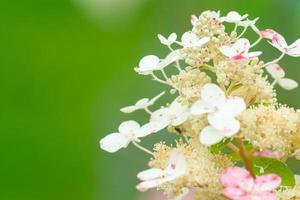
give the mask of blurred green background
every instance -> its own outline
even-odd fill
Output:
[[[59,200],[63,199],[78,200],[137,200],[141,196],[135,191],[136,173],[145,168],[149,157],[132,146],[113,155],[99,150],[98,140],[105,135],[116,130],[121,121],[134,118],[141,122],[146,120],[143,113],[128,115],[119,113],[119,108],[130,104],[142,97],[150,97],[159,93],[164,88],[147,77],[139,76],[132,70],[142,56],[149,54],[165,55],[166,49],[159,44],[156,34],[161,33],[166,35],[174,31],[180,35],[191,27],[189,20],[191,14],[199,14],[206,9],[221,10],[224,15],[231,10],[250,14],[251,19],[259,15],[258,26],[262,28],[272,28],[279,31],[291,42],[300,37],[300,0],[211,0],[207,1],[197,0],[36,0],[13,0],[7,1],[1,0],[0,5],[0,79],[1,95],[0,128],[1,132],[0,147],[0,200]],[[286,57],[282,63],[287,69],[289,77],[300,81],[300,59]],[[288,92],[280,90],[279,100],[299,108],[300,89]],[[280,53],[266,45],[264,55],[267,61]],[[145,139],[145,146],[149,147],[161,138],[161,133]],[[293,168],[297,169],[295,162]]]

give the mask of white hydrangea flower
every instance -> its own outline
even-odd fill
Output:
[[[215,84],[207,84],[202,87],[201,92],[201,99],[194,103],[191,108],[191,113],[195,115],[200,115],[208,113],[208,121],[210,125],[202,130],[200,134],[200,140],[202,144],[209,145],[215,144],[219,142],[226,137],[230,137],[234,135],[239,131],[240,127],[240,122],[234,118],[246,109],[246,105],[243,99],[239,97],[232,97],[226,98],[224,92]]]
[[[139,100],[134,104],[136,105],[133,105],[121,108],[120,111],[126,113],[131,113],[136,111],[137,110],[143,109],[147,109],[147,108],[155,103],[159,98],[165,94],[165,92],[162,92],[156,96],[155,97],[151,99],[147,98],[143,98]]]
[[[159,34],[157,35],[161,43],[167,46],[170,46],[171,45],[176,41],[177,37],[176,33],[173,33],[169,35],[168,38],[165,38],[163,35]]]
[[[224,17],[220,17],[219,20],[221,22],[235,23],[235,24],[239,25],[239,23],[243,22],[241,21],[247,18],[248,16],[248,14],[246,14],[242,16],[237,12],[235,11],[231,11]]]
[[[187,170],[187,166],[185,157],[179,151],[175,151],[171,154],[168,166],[164,169],[155,168],[151,168],[147,170],[140,172],[137,176],[142,182],[138,184],[136,188],[140,191],[146,191],[149,189],[157,187],[165,183],[170,182],[184,176]]]
[[[278,83],[283,89],[290,90],[294,89],[298,87],[298,83],[294,80],[287,78],[285,78],[285,72],[279,64],[271,64],[267,66],[266,69],[275,80],[274,84],[275,83]]]
[[[169,107],[162,108],[153,112],[150,119],[150,123],[144,125],[153,131],[153,132],[157,132],[165,128],[170,125],[175,126],[177,126],[185,122],[188,118],[190,114],[188,111],[188,107],[180,104],[176,98],[171,104]]]
[[[267,30],[260,31],[260,35],[263,37],[268,39],[271,40],[269,43],[283,53],[293,57],[300,57],[300,39],[298,39],[293,43],[290,45],[288,45],[284,37],[275,31],[271,29],[265,29]]]
[[[180,45],[181,45],[185,48],[192,48],[197,47],[199,48],[211,40],[210,39],[209,37],[200,38],[194,33],[190,31],[184,33],[181,38],[181,42]]]
[[[154,55],[149,55],[142,58],[139,63],[139,66],[135,68],[135,71],[142,75],[148,75],[155,71],[164,69],[164,68],[172,63],[182,59],[182,57],[179,50],[175,50],[175,51],[170,52],[165,59],[160,60],[159,57],[158,57]]]
[[[259,51],[249,53],[250,45],[250,41],[244,38],[241,38],[236,41],[236,43],[231,46],[221,46],[219,49],[223,54],[229,58],[234,61],[240,61],[250,59],[256,57],[257,57],[263,53]]]
[[[102,139],[100,141],[100,148],[108,152],[113,153],[121,149],[122,148],[126,148],[129,144],[131,142],[140,142],[139,138],[144,137],[152,133],[153,133],[152,130],[147,127],[142,126],[142,127],[135,121],[131,120],[130,121],[126,121],[120,124],[118,131],[120,132],[118,132],[109,134]]]

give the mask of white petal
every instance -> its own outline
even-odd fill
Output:
[[[200,142],[205,145],[211,145],[216,144],[221,141],[224,137],[224,136],[221,132],[214,128],[210,126],[204,128],[201,132],[199,136]]]
[[[119,133],[123,134],[128,135],[134,134],[139,130],[140,126],[136,121],[130,120],[128,121],[126,121],[120,124],[119,129]]]
[[[266,68],[266,69],[274,79],[279,79],[285,77],[285,73],[283,69],[282,69],[280,65],[276,64],[270,64],[272,65],[268,65]]]
[[[169,42],[163,35],[159,34],[157,36],[162,44],[167,45],[169,45]]]
[[[257,51],[255,52],[246,53],[245,56],[245,57],[250,58],[254,58],[259,56],[263,53],[260,51]]]
[[[162,170],[158,168],[152,168],[141,172],[137,175],[138,179],[142,180],[142,181],[154,179],[158,178],[163,176],[164,174],[163,170]]]
[[[149,102],[148,106],[153,105],[159,98],[165,94],[165,91],[162,92],[156,96],[152,98]]]
[[[208,120],[210,125],[221,132],[222,132],[222,134],[228,137],[235,135],[239,130],[240,129],[240,125],[239,121],[227,115],[227,113],[223,113],[217,112],[208,115]]]
[[[135,106],[126,106],[128,107],[124,107],[120,109],[121,112],[126,113],[131,113],[137,110],[137,107]]]
[[[174,62],[178,61],[178,60],[182,59],[182,57],[179,50],[175,50],[177,51],[173,51],[167,55],[167,56],[164,60],[163,59],[159,65],[161,69],[162,68],[163,68],[169,65]]]
[[[149,126],[155,127],[156,132],[163,129],[169,125],[171,121],[169,117],[170,116],[170,112],[168,108],[162,108],[152,113]]]
[[[175,179],[171,176],[166,176],[168,177],[157,179],[155,179],[147,181],[142,182],[135,187],[139,190],[139,191],[144,192],[148,190],[148,189],[155,188],[167,182],[174,180]]]
[[[300,39],[297,40],[292,44],[288,47],[287,54],[294,57],[299,57],[300,55]]]
[[[246,109],[246,104],[244,100],[240,97],[234,96],[235,97],[231,97],[219,104],[218,108],[219,110],[219,112],[225,113],[227,115],[233,117],[237,116],[241,113]]]
[[[137,105],[135,106],[139,108],[139,109],[147,107],[149,103],[149,99],[148,98],[144,98],[139,100],[138,100],[135,105]]]
[[[178,102],[178,101],[176,98],[172,103],[169,108],[169,118],[171,119],[171,123],[173,126],[177,126],[181,124],[186,121],[189,115],[189,113],[187,111],[187,107]]]
[[[236,11],[232,11],[228,13],[226,17],[226,22],[232,23],[236,23],[242,20],[242,16],[238,13]]]
[[[197,16],[196,15],[192,15],[191,18],[191,23],[194,27],[196,25],[199,20]]]
[[[160,61],[158,57],[154,55],[149,55],[144,57],[140,60],[139,64],[139,68],[137,70],[139,73],[144,74],[149,74],[154,70],[160,69],[159,68],[159,63]]]
[[[182,176],[186,173],[187,167],[186,160],[183,154],[178,151],[173,151],[170,157],[169,163],[165,170],[168,174],[173,176],[174,177],[178,177]]]
[[[111,153],[113,153],[119,150],[119,149],[127,147],[130,141],[123,135],[119,133],[114,133],[107,135],[107,136],[100,140],[100,145],[101,149],[102,149]]]
[[[294,80],[286,78],[282,78],[284,79],[279,79],[278,82],[279,85],[283,88],[287,90],[292,90],[298,87],[298,83]]]
[[[182,35],[181,39],[182,45],[185,47],[194,47],[195,45],[199,40],[198,36],[195,33],[191,32],[186,32]]]
[[[185,112],[181,113],[174,118],[171,123],[172,126],[176,126],[180,125],[185,122],[188,118],[189,117],[189,113],[188,112]]]
[[[237,55],[237,52],[232,47],[226,46],[223,46],[219,47],[219,49],[223,55],[224,55],[230,58],[235,57],[233,56]]]
[[[195,46],[200,47],[204,45],[205,44],[210,41],[210,38],[209,37],[205,37],[200,39],[195,43]]]
[[[205,101],[207,103],[211,106],[216,106],[221,102],[225,100],[225,95],[221,88],[215,84],[207,83],[209,84],[205,84],[201,89],[201,100]]]
[[[176,33],[174,33],[170,34],[170,36],[168,38],[169,43],[170,45],[174,43],[176,41],[177,37]]]
[[[250,43],[248,39],[242,38],[240,39],[238,39],[234,45],[231,47],[235,49],[238,54],[244,53],[249,51],[250,45]]]
[[[253,20],[247,20],[239,22],[238,25],[241,26],[246,27],[253,26],[259,18],[257,18]]]
[[[160,130],[160,125],[157,123],[152,123],[150,122],[145,124],[136,132],[135,136],[138,137],[138,138],[147,136],[153,133],[155,133]]]
[[[287,48],[288,46],[286,41],[284,37],[278,33],[274,32],[276,33],[274,34],[272,40],[272,44],[280,48]]]
[[[191,106],[190,110],[192,114],[197,116],[200,115],[207,113],[215,111],[214,110],[214,106],[213,108],[210,104],[206,104],[205,101],[202,101],[200,100],[196,102]]]

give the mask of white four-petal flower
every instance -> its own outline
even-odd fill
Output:
[[[299,57],[300,55],[300,39],[298,39],[293,43],[290,45],[288,45],[286,41],[282,35],[271,29],[265,29],[267,30],[260,31],[261,38],[262,37],[266,38],[272,41],[269,43],[283,53],[293,57]]]
[[[130,142],[140,142],[139,138],[144,137],[152,133],[153,133],[152,130],[147,127],[142,126],[142,127],[135,121],[131,120],[130,121],[126,121],[120,124],[119,129],[117,133],[112,133],[106,136],[102,139],[100,141],[100,147],[104,150],[113,153],[121,149],[122,148],[126,148]]]
[[[240,38],[242,39],[238,39],[232,46],[221,46],[219,49],[224,55],[228,57],[232,60],[234,61],[238,61],[250,59],[256,57],[257,57],[263,53],[258,51],[254,52],[250,52],[249,54],[250,44],[249,40],[248,40],[244,38]]]
[[[136,105],[133,105],[121,108],[120,111],[126,113],[131,113],[137,110],[143,109],[147,109],[147,108],[155,103],[159,98],[165,94],[165,92],[161,92],[161,93],[151,99],[147,98],[143,98],[139,100],[134,104]]]
[[[287,78],[285,78],[285,72],[281,67],[280,65],[276,64],[271,64],[267,66],[266,69],[275,80],[275,83],[278,83],[283,89],[290,90],[294,89],[298,87],[298,83],[294,80]]]
[[[200,47],[204,45],[205,44],[210,41],[210,39],[209,37],[199,38],[194,32],[188,31],[190,32],[186,32],[182,35],[181,39],[181,43],[180,44],[185,48],[189,48]]]
[[[159,34],[157,35],[161,43],[167,46],[170,46],[171,45],[176,41],[177,37],[176,33],[173,33],[169,35],[168,38],[165,38],[163,35]]]
[[[230,137],[234,135],[239,131],[240,127],[240,122],[234,118],[246,109],[246,105],[243,99],[239,97],[232,97],[226,98],[224,92],[215,84],[207,84],[202,87],[201,92],[201,99],[194,103],[191,108],[191,113],[195,115],[200,115],[208,113],[208,121],[210,125],[203,129],[200,134],[200,143],[207,145],[211,145],[215,144],[219,142],[226,137]]]
[[[185,175],[187,168],[186,160],[183,154],[178,151],[175,151],[171,154],[168,166],[164,169],[155,168],[151,168],[147,170],[140,172],[137,176],[142,182],[138,184],[136,188],[140,191],[146,191],[149,189],[157,187],[165,183],[172,181],[181,177]]]

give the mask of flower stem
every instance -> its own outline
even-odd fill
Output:
[[[134,141],[131,142],[136,146],[136,147],[145,152],[153,156],[154,154],[154,153],[147,149],[143,147]]]
[[[152,110],[151,112],[147,106],[144,110],[146,110],[144,111],[151,115],[152,114]]]
[[[257,45],[257,44],[264,38],[260,36],[250,47],[251,48]]]
[[[285,55],[285,53],[282,53],[278,58],[273,60],[274,61],[267,62],[269,63],[264,64],[264,68],[265,67],[271,64],[275,64],[279,62]]]
[[[238,144],[239,142],[239,152],[242,159],[246,168],[255,179],[255,175],[253,171],[253,167],[252,156],[247,150],[242,140],[239,136],[236,137]]]

